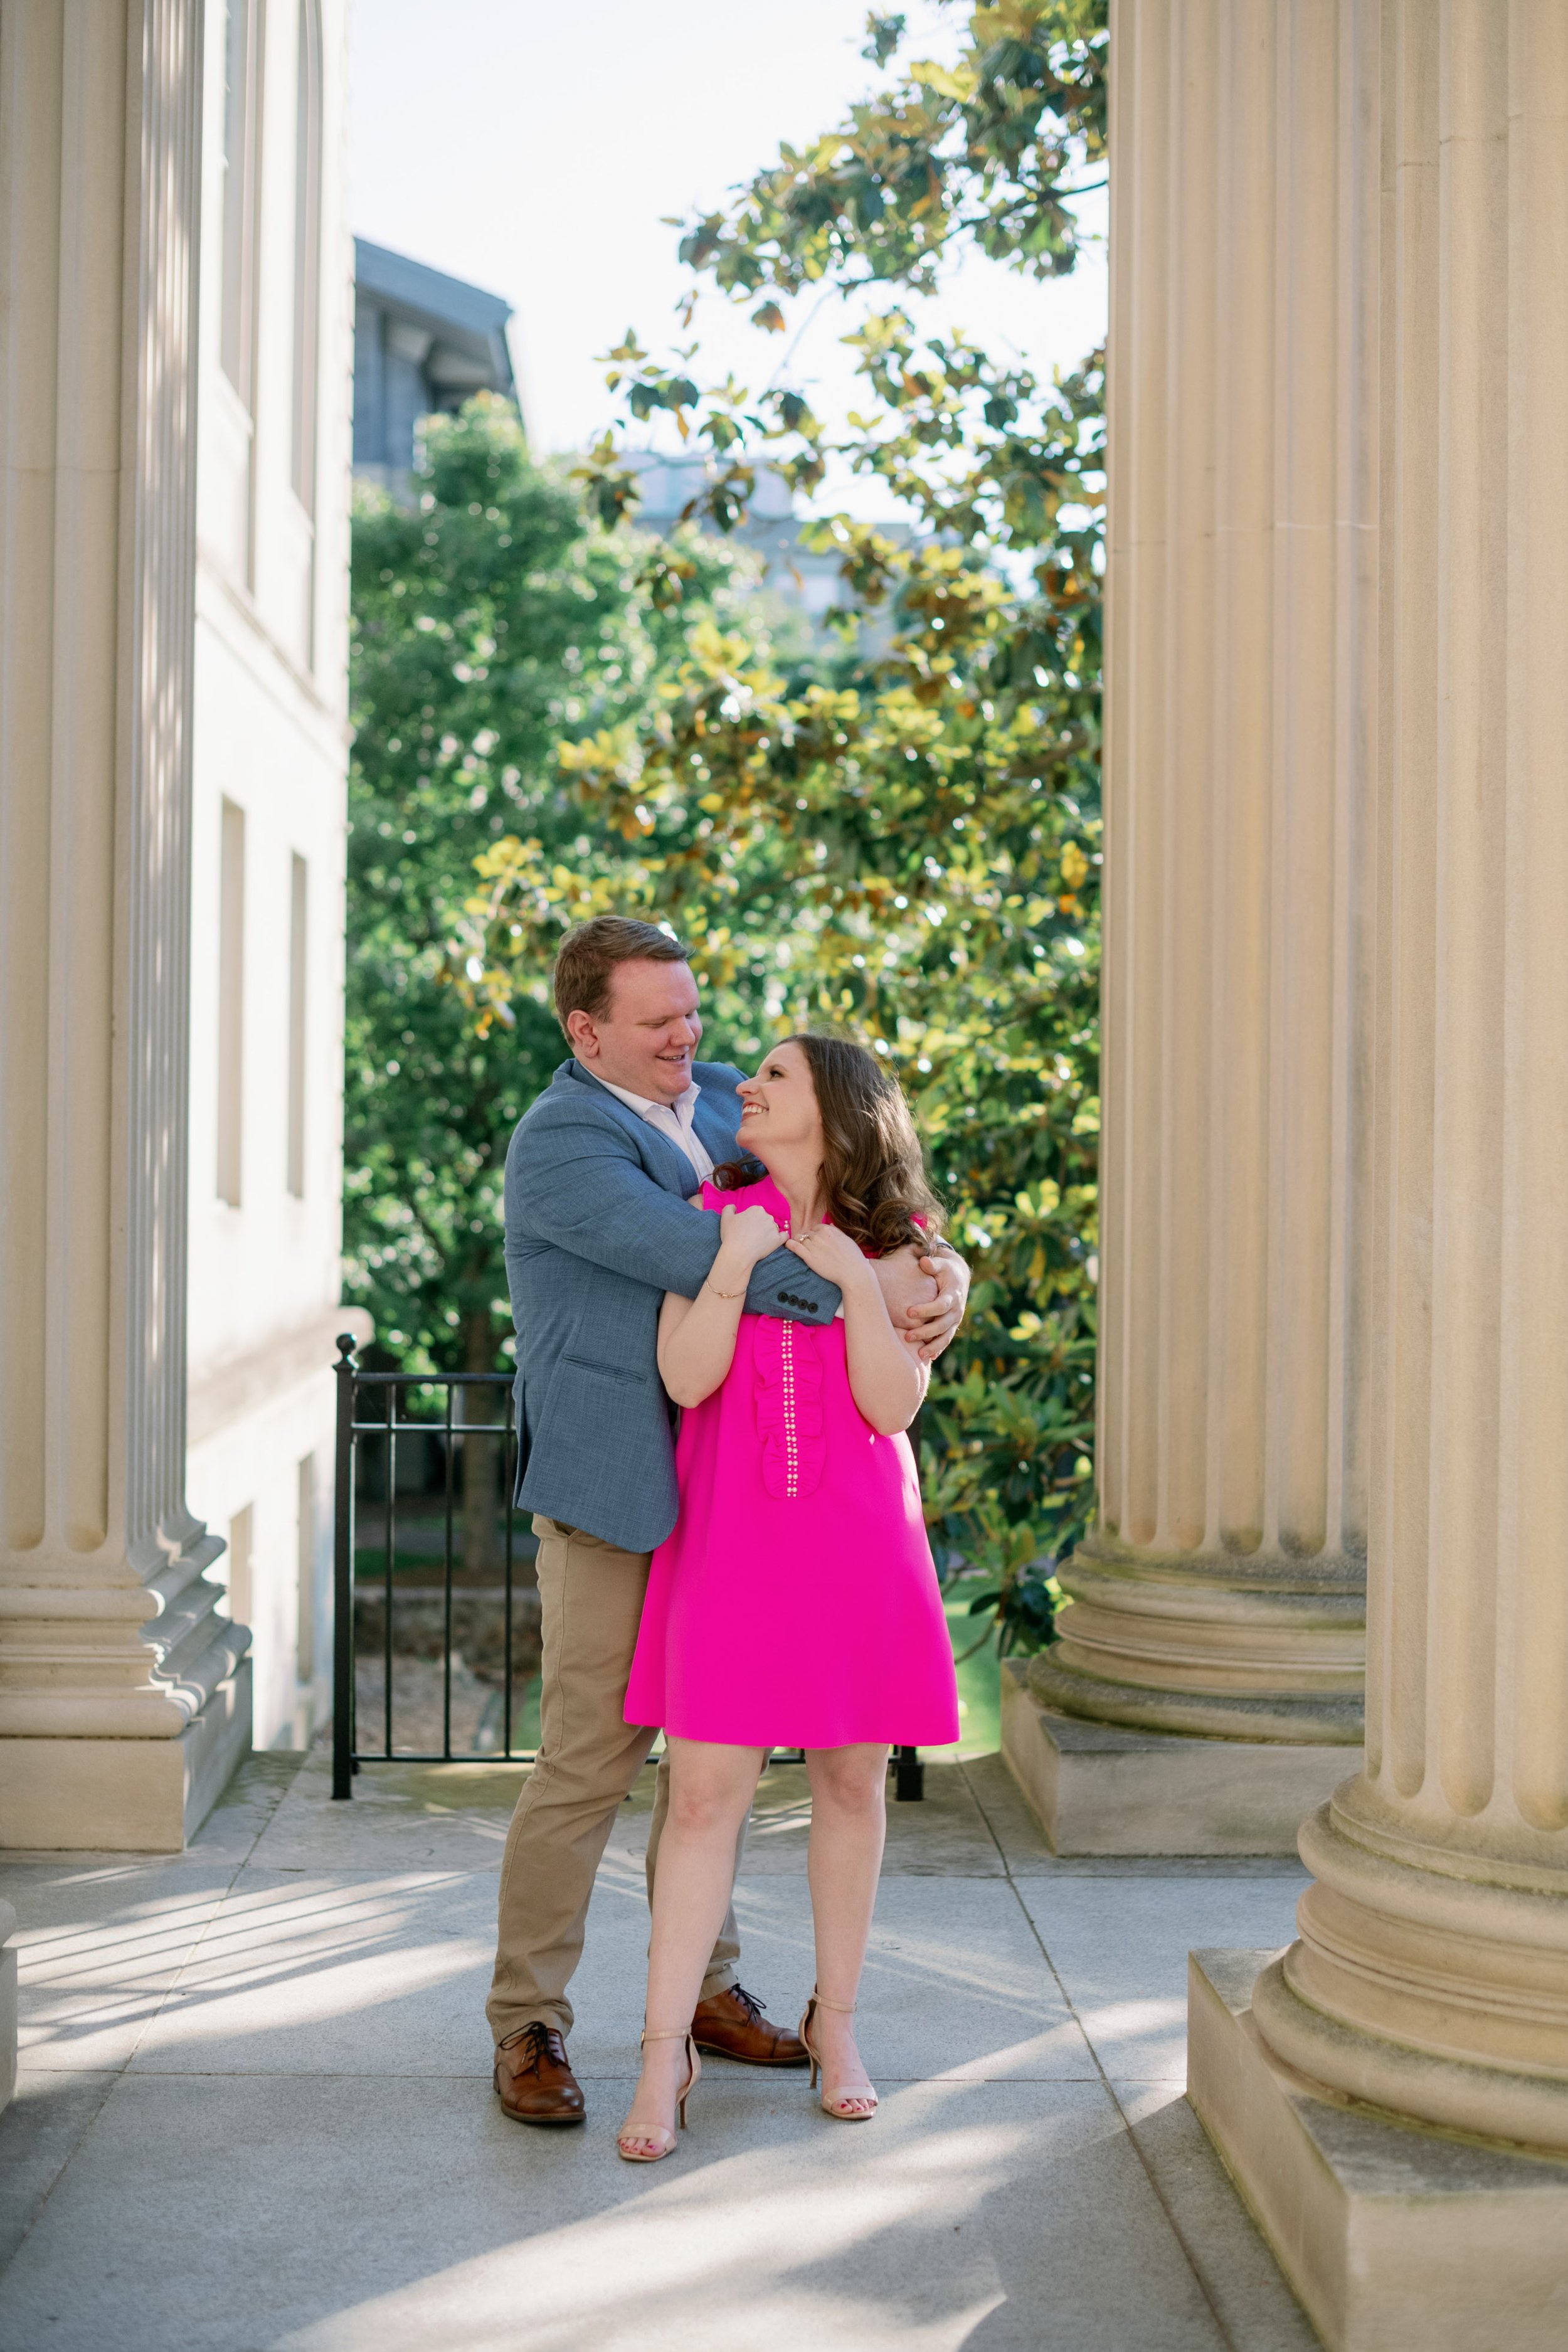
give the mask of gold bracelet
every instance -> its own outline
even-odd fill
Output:
[[[718,1291],[706,1277],[702,1287],[710,1290],[711,1295],[719,1298],[728,1301],[745,1297],[746,1289],[728,1293]]]

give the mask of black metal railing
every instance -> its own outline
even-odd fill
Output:
[[[353,1339],[339,1338],[336,1465],[333,1796],[348,1799],[360,1764],[371,1761],[532,1761],[534,1749],[517,1741],[520,1670],[531,1663],[536,1622],[531,1536],[519,1531],[514,1504],[516,1439],[510,1373],[445,1373],[433,1377],[363,1370],[355,1360]],[[485,1680],[479,1683],[453,1644],[459,1612],[470,1644],[489,1654]],[[459,1673],[473,1688],[465,1693],[469,1737],[454,1738],[454,1685]],[[438,1567],[438,1581],[416,1584],[410,1577]],[[416,1667],[423,1670],[417,1705],[408,1686]]]
[[[354,1776],[364,1762],[532,1762],[536,1749],[513,1741],[537,1654],[537,1590],[532,1571],[533,1537],[516,1524],[516,1425],[510,1372],[428,1375],[364,1370],[356,1360],[352,1335],[338,1339],[334,1571],[333,1798],[350,1799]],[[485,1703],[476,1714],[476,1689],[465,1688],[465,1712],[473,1718],[468,1744],[454,1744],[455,1682],[476,1683],[471,1665],[453,1646],[460,1612],[468,1645],[483,1652]],[[898,1748],[890,1759],[897,1800],[923,1798],[923,1768],[913,1748]],[[427,1674],[417,1701],[408,1686],[417,1669],[438,1663],[438,1740],[426,1737],[436,1719]],[[414,1585],[406,1572],[439,1559],[439,1582]],[[415,1737],[398,1742],[399,1682],[405,1729],[412,1714]],[[800,1750],[775,1750],[770,1761],[799,1761]],[[380,1738],[362,1745],[362,1699],[365,1722]],[[474,1580],[499,1572],[500,1584]]]

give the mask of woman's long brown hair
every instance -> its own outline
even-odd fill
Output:
[[[941,1230],[942,1210],[925,1177],[918,1136],[897,1079],[867,1047],[840,1034],[801,1033],[779,1042],[801,1047],[809,1067],[824,1130],[822,1180],[830,1220],[861,1246],[879,1255],[910,1243],[934,1242]],[[713,1181],[722,1190],[738,1190],[756,1181],[755,1163],[740,1160],[716,1169]]]

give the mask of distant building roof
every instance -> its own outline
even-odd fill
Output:
[[[456,410],[475,393],[486,389],[516,400],[519,396],[506,331],[512,310],[500,297],[356,236],[353,458],[355,473],[399,492],[412,477],[417,421],[427,414]]]
[[[835,546],[821,550],[805,543],[811,523],[796,515],[791,485],[774,467],[762,465],[745,518],[728,537],[730,545],[749,549],[761,559],[761,587],[803,612],[819,635],[825,614],[834,607],[855,606],[857,600],[843,579],[840,552]],[[663,534],[673,530],[703,488],[710,460],[703,455],[644,451],[625,452],[625,464],[637,478],[639,500],[631,519],[641,529]],[[913,533],[905,522],[880,524],[884,535],[900,546],[909,544]],[[886,616],[865,620],[868,644],[886,632]],[[715,528],[704,520],[700,527],[711,533]]]

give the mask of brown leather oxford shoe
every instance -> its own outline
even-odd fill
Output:
[[[537,2021],[505,2037],[497,2047],[493,2084],[505,2114],[522,2123],[540,2126],[568,2126],[584,2122],[585,2111],[583,2093],[570,2068],[563,2039],[558,2031]]]
[[[807,2053],[798,2036],[765,2021],[763,2004],[737,1985],[700,2003],[694,2012],[691,2031],[699,2051],[724,2056],[741,2063],[766,2066],[795,2066],[807,2063]]]

